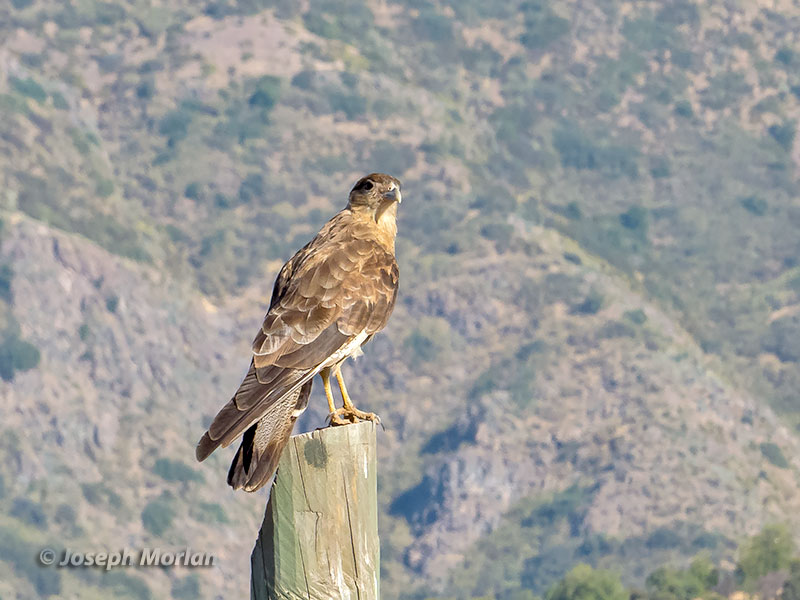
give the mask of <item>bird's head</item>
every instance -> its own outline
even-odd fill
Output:
[[[394,214],[396,210],[396,205],[402,201],[400,181],[389,175],[378,173],[373,173],[362,178],[355,184],[350,193],[348,207],[352,210],[366,211],[378,222],[385,213],[390,209],[390,214]]]

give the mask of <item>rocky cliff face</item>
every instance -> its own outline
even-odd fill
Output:
[[[592,492],[574,526],[582,535],[627,539],[687,523],[701,532],[722,534],[732,540],[798,511],[795,483],[797,439],[764,405],[739,392],[713,372],[687,333],[611,273],[597,275],[564,259],[563,239],[543,231],[533,230],[539,252],[534,256],[505,254],[502,272],[488,270],[481,275],[485,294],[480,304],[495,305],[503,317],[504,336],[535,341],[507,348],[494,328],[479,328],[462,342],[485,368],[463,374],[469,384],[465,391],[439,377],[432,382],[433,398],[463,399],[444,403],[452,424],[428,437],[420,451],[427,465],[418,484],[397,496],[389,506],[389,514],[406,519],[414,538],[404,554],[408,566],[436,580],[464,561],[477,539],[495,529],[520,500],[561,492],[572,486],[589,486]],[[565,308],[568,297],[547,296],[548,282],[557,277],[571,276],[604,297],[604,306],[591,315]],[[791,459],[791,467],[769,464],[761,453],[764,443],[777,443]],[[537,308],[513,306],[527,281],[544,292]],[[469,298],[469,283],[454,277],[437,281],[458,298]],[[437,413],[422,400],[424,418]],[[505,278],[507,271],[521,274],[512,282]]]
[[[241,577],[257,526],[260,501],[233,497],[222,484],[223,459],[213,460],[213,468],[196,469],[192,457],[193,445],[214,405],[226,397],[240,370],[235,361],[243,351],[241,331],[233,317],[187,293],[187,289],[154,270],[113,256],[79,237],[58,232],[28,219],[12,219],[6,226],[2,253],[11,261],[17,274],[13,286],[14,312],[26,337],[41,350],[41,365],[3,385],[5,473],[6,496],[31,499],[40,504],[50,524],[42,541],[83,551],[99,551],[105,548],[186,545],[218,555],[222,567],[203,574],[205,584],[226,596],[241,591]],[[169,531],[143,526],[142,513],[153,499],[162,499]],[[172,573],[147,572],[152,588],[167,594]],[[160,459],[172,460],[184,471],[164,477],[154,473],[154,464]],[[57,516],[61,506],[73,507],[73,517],[60,525]]]

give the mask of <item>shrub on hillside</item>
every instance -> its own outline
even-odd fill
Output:
[[[28,524],[43,530],[47,529],[47,518],[42,506],[38,503],[23,497],[16,497],[12,503],[10,515]]]
[[[189,126],[192,120],[192,114],[188,111],[184,109],[175,109],[165,114],[158,123],[158,130],[161,135],[167,137],[170,145],[187,137]]]
[[[481,226],[480,231],[481,236],[491,241],[498,242],[508,242],[513,234],[513,227],[507,223],[499,221],[490,221]]]
[[[119,305],[120,300],[118,295],[114,294],[107,297],[105,302],[107,310],[112,313],[116,312]]]
[[[648,576],[646,582],[646,587],[649,597],[654,600],[694,600],[708,593],[718,582],[720,574],[708,558],[696,558],[689,568],[684,570],[665,567],[659,568]]]
[[[703,93],[702,100],[707,107],[715,110],[719,110],[732,105],[737,102],[743,96],[751,92],[751,86],[747,83],[744,73],[733,71],[725,71],[715,76],[709,81],[709,85]]]
[[[780,468],[788,468],[789,464],[782,451],[779,446],[771,442],[764,442],[766,443],[761,443],[759,447],[762,454],[771,464]]]
[[[175,509],[169,499],[164,497],[160,497],[149,502],[145,507],[141,514],[143,526],[151,533],[158,536],[164,534],[171,525],[176,513]]]
[[[596,570],[585,564],[579,564],[566,574],[563,579],[549,589],[545,596],[545,600],[628,600],[628,595],[618,575],[605,570]]]
[[[249,173],[241,183],[238,192],[239,200],[244,203],[248,203],[255,200],[257,201],[263,198],[266,192],[266,187],[264,178],[261,173]]]
[[[190,199],[195,200],[199,200],[203,193],[203,184],[197,181],[193,181],[186,185],[184,192],[184,196]]]
[[[102,581],[103,586],[111,589],[115,592],[114,597],[120,597],[131,598],[135,600],[152,600],[152,595],[149,587],[143,579],[124,573],[119,570],[115,570],[104,574]]]
[[[0,562],[13,566],[16,573],[25,577],[30,581],[39,597],[42,598],[61,593],[61,582],[59,569],[50,569],[42,568],[41,563],[31,558],[38,555],[41,550],[40,546],[31,543],[15,529],[7,526],[1,526],[0,531]]]
[[[199,579],[196,574],[191,574],[186,577],[181,579],[176,579],[173,583],[171,588],[172,598],[178,600],[195,600],[201,597]]]
[[[38,349],[27,341],[22,340],[15,335],[11,335],[4,340],[0,345],[0,376],[4,381],[9,381],[13,380],[15,372],[20,371],[26,371],[37,367],[40,361],[40,353]]]
[[[680,100],[675,103],[674,111],[676,115],[686,118],[691,118],[694,114],[693,109],[691,103],[687,100]]]
[[[690,0],[672,0],[664,2],[662,7],[658,12],[656,16],[657,20],[676,25],[681,25],[686,24],[693,25],[697,24],[700,18],[699,11],[696,4]]]
[[[639,151],[631,146],[596,142],[576,125],[572,123],[563,123],[553,132],[553,144],[560,156],[562,166],[571,167],[581,170],[600,170],[612,176],[624,175],[634,178],[638,175],[638,163]]]
[[[671,168],[669,160],[665,157],[652,157],[650,165],[650,173],[652,177],[656,179],[668,177],[671,175]]]
[[[664,50],[668,48],[681,47],[680,35],[675,28],[675,24],[660,18],[656,18],[650,13],[634,19],[626,19],[622,29],[623,36],[636,48],[642,51]]]
[[[199,521],[204,522],[228,523],[229,520],[223,507],[217,503],[212,503],[200,502],[194,507],[195,511],[194,518]]]
[[[98,505],[104,502],[112,506],[120,506],[122,503],[122,498],[112,489],[107,486],[102,482],[80,484],[85,499],[91,504]]]
[[[636,333],[635,329],[632,326],[620,321],[611,320],[607,322],[598,330],[597,335],[598,339],[610,339],[628,337],[635,337]]]
[[[434,362],[445,355],[452,348],[453,336],[448,322],[444,318],[430,317],[421,318],[418,326],[411,331],[404,341],[404,347],[410,352],[412,366],[416,367]]]
[[[266,75],[254,81],[254,89],[248,99],[248,104],[251,106],[269,110],[274,106],[280,96],[281,86],[281,81],[278,77]]]
[[[778,600],[800,600],[800,559],[794,559],[791,564],[790,569],[790,574],[788,579],[784,584]]]
[[[776,524],[767,526],[758,534],[746,541],[739,549],[739,559],[736,570],[741,581],[748,587],[752,589],[760,578],[766,575],[789,567],[796,549],[792,534],[786,526]]]
[[[633,206],[621,214],[619,218],[621,225],[634,233],[638,236],[644,238],[647,236],[648,226],[648,212],[644,207],[638,206]]]
[[[70,504],[62,503],[57,508],[55,514],[55,522],[59,525],[70,528],[75,526],[77,519],[77,513],[74,507]]]
[[[371,158],[371,162],[379,171],[401,175],[416,164],[417,160],[416,153],[413,147],[407,144],[394,143],[388,140],[379,140],[375,145],[372,151]]]
[[[750,213],[756,216],[763,216],[767,213],[768,207],[767,201],[760,197],[751,195],[739,199],[740,204]]]
[[[33,99],[41,104],[45,102],[48,96],[47,93],[41,85],[31,78],[27,78],[23,79],[11,76],[13,77],[9,77],[9,82],[13,88],[21,94]]]
[[[0,265],[0,299],[10,304],[13,300],[11,285],[14,273],[12,267],[6,264]]]
[[[518,40],[528,49],[537,50],[545,48],[569,32],[570,28],[570,22],[554,13],[545,0],[531,0],[521,5],[520,9],[523,15],[525,30]]]
[[[647,321],[647,317],[643,310],[639,309],[633,309],[625,312],[623,316],[629,321],[637,325],[642,325]]]
[[[488,215],[494,213],[498,213],[501,215],[506,215],[514,211],[517,207],[517,200],[503,187],[496,187],[495,189],[478,194],[470,204],[470,208],[478,209],[484,215]]]
[[[427,8],[420,11],[418,16],[414,20],[412,29],[421,39],[439,44],[444,44],[451,43],[454,37],[453,26],[451,19],[431,8]]]
[[[602,308],[604,301],[603,295],[598,290],[592,290],[584,299],[584,300],[572,308],[572,314],[581,314],[592,315],[597,313]]]
[[[167,458],[160,458],[154,463],[153,472],[168,481],[185,482],[203,481],[201,474],[184,463],[180,461]]]
[[[789,152],[793,147],[797,125],[795,121],[789,121],[779,125],[777,124],[773,125],[768,128],[768,133],[785,151]]]
[[[324,0],[315,3],[313,9],[303,14],[303,22],[308,30],[322,37],[341,40],[351,43],[355,40],[363,41],[364,32],[371,30],[374,26],[374,15],[362,0]]]
[[[367,112],[367,101],[365,97],[353,91],[347,90],[332,89],[327,93],[327,97],[333,112],[343,112],[349,121],[364,116]]]
[[[769,330],[762,344],[764,351],[775,353],[782,362],[800,362],[800,316],[796,315],[792,315],[777,319],[770,324]]]

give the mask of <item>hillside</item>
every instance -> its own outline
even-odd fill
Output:
[[[230,452],[196,466],[192,446],[239,380],[278,267],[340,207],[352,182],[367,171],[386,170],[404,181],[398,248],[402,294],[389,326],[348,369],[353,395],[387,423],[379,439],[383,589],[386,598],[473,597],[521,598],[543,593],[578,561],[616,570],[633,586],[660,564],[685,565],[699,550],[728,563],[741,539],[778,520],[800,528],[800,401],[800,202],[797,197],[800,148],[795,142],[800,106],[800,9],[789,0],[768,3],[533,0],[524,3],[222,0],[197,2],[13,0],[0,8],[0,381],[4,434],[0,443],[0,596],[126,597],[225,598],[246,594],[249,557],[265,497],[231,493],[223,483]],[[211,570],[99,571],[42,570],[28,559],[47,543],[78,548],[157,545],[215,552],[221,563]],[[303,429],[322,424],[324,402],[317,388]]]

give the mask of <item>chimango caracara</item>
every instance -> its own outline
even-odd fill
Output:
[[[201,462],[220,446],[225,447],[242,435],[242,442],[230,468],[227,481],[234,489],[257,490],[271,479],[298,416],[306,409],[314,375],[321,375],[329,406],[331,423],[336,425],[377,418],[374,414],[362,412],[353,405],[342,378],[341,365],[348,357],[361,355],[361,346],[385,326],[395,304],[399,273],[394,253],[397,207],[401,200],[400,181],[386,174],[371,174],[358,181],[351,191],[347,207],[332,218],[310,243],[297,252],[281,269],[275,282],[269,309],[252,345],[253,356],[249,371],[234,396],[218,413],[197,446],[196,457]],[[335,409],[330,383],[331,374],[337,379],[344,407]]]

